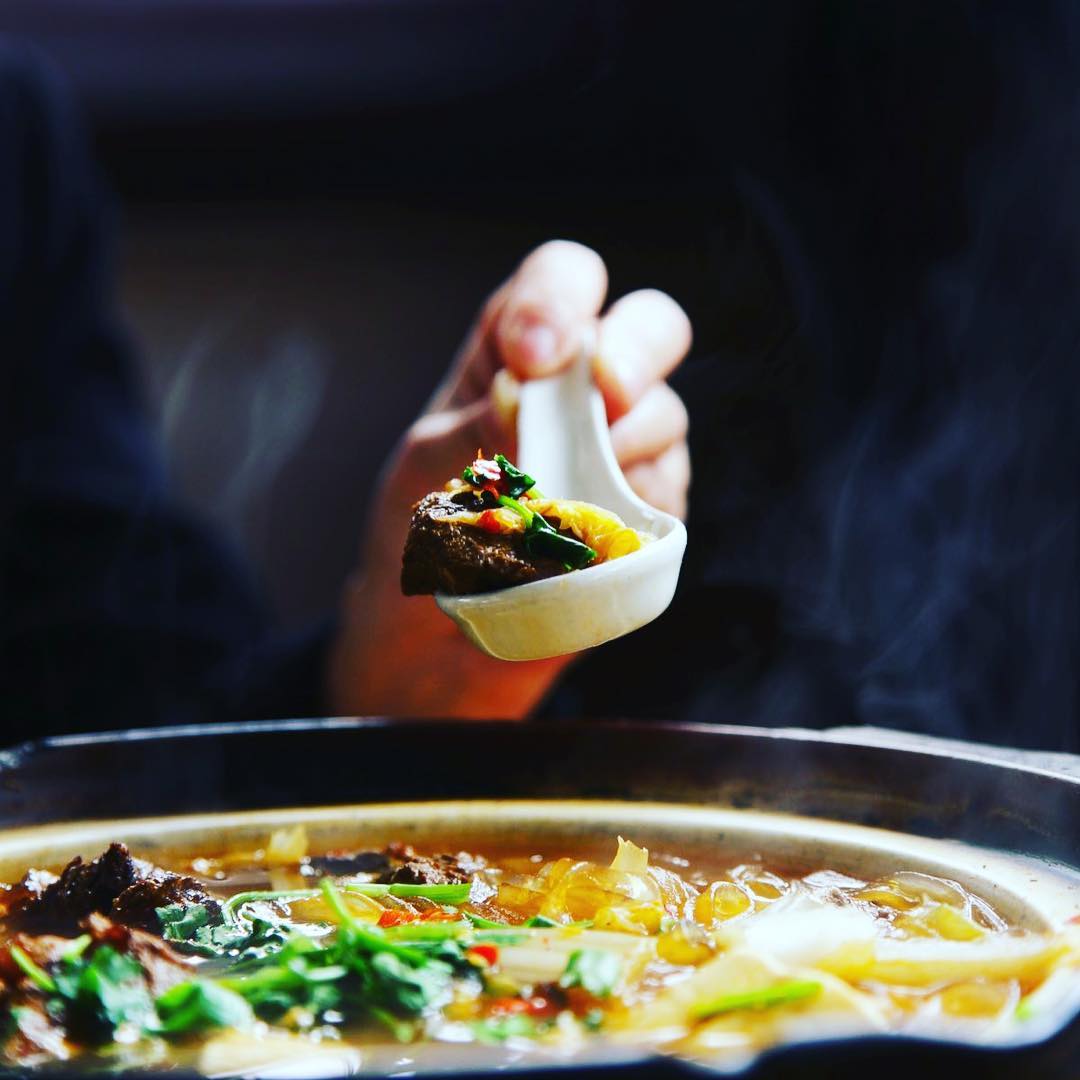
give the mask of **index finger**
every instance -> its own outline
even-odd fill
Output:
[[[595,319],[603,303],[607,288],[607,272],[600,255],[583,245],[568,241],[552,241],[536,249],[526,258],[501,292],[500,309],[491,325],[497,356],[519,380],[551,375],[567,365],[579,355],[586,327]]]
[[[445,382],[429,405],[429,409],[466,406],[490,393],[496,373],[503,368],[517,379],[536,378],[562,369],[578,355],[588,326],[594,323],[607,290],[607,271],[601,258],[591,249],[570,241],[551,241],[533,250],[488,300],[465,341]]]

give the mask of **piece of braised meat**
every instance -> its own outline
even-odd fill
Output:
[[[300,871],[308,876],[345,876],[361,874],[380,874],[386,872],[391,866],[391,858],[386,851],[339,852],[335,851],[319,856],[312,856]]]
[[[373,875],[373,881],[382,884],[453,884],[469,882],[475,872],[487,865],[482,858],[462,852],[455,855],[439,854],[430,857],[418,855],[410,845],[393,842],[381,851],[333,852],[310,858],[309,865],[311,874],[328,874],[338,876],[361,874]]]
[[[100,856],[88,863],[76,855],[58,877],[46,883],[40,873],[32,872],[5,896],[6,911],[15,925],[25,928],[71,931],[87,916],[95,912],[109,915],[118,922],[151,930],[160,929],[155,908],[175,903],[202,903],[217,914],[220,906],[195,879],[175,874],[133,857],[125,845],[115,842]]]
[[[483,866],[482,862],[463,852],[457,855],[441,854],[429,857],[415,854],[409,846],[398,847],[399,856],[395,865],[386,871],[378,880],[383,883],[424,885],[457,884],[469,882],[475,872]]]
[[[474,492],[432,492],[415,505],[403,555],[401,584],[404,595],[440,593],[455,595],[482,593],[531,582],[565,573],[564,563],[556,559],[530,556],[525,553],[523,533],[507,535],[488,532],[478,526],[446,520],[464,510],[480,510],[484,505]]]

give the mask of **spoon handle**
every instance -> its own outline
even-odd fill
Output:
[[[589,501],[623,515],[639,516],[649,510],[631,490],[617,462],[611,442],[603,399],[592,378],[592,361],[595,351],[595,335],[590,332],[576,361],[563,374],[526,383],[521,390],[518,417],[518,456],[520,467],[537,479],[538,486],[545,496]]]

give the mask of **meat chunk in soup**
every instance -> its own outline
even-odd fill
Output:
[[[88,862],[76,855],[57,878],[46,882],[42,874],[29,875],[6,896],[6,909],[16,924],[26,928],[70,931],[93,913],[106,914],[122,924],[154,930],[158,929],[156,909],[173,903],[204,904],[215,913],[220,906],[195,879],[175,874],[133,857],[123,843],[113,843],[102,855]]]

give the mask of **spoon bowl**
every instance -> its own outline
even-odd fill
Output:
[[[564,374],[523,385],[518,414],[518,460],[521,468],[536,478],[545,496],[581,499],[618,514],[627,525],[652,538],[638,551],[611,561],[549,578],[488,593],[457,596],[435,594],[437,604],[481,651],[502,660],[535,660],[576,652],[615,639],[652,621],[669,606],[676,587],[686,543],[686,528],[678,518],[651,507],[633,492],[622,473],[610,441],[604,404],[591,376],[591,349]]]

